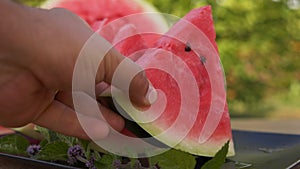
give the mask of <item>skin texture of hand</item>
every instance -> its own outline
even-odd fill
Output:
[[[1,0],[0,5],[0,83],[0,125],[8,127],[19,127],[31,123],[39,125],[61,133],[85,139],[89,139],[87,135],[82,128],[73,109],[72,96],[72,77],[75,63],[81,49],[85,43],[93,33],[86,23],[70,12],[62,9],[45,10],[27,7],[15,4],[7,0]],[[113,49],[111,49],[99,66],[96,78],[96,83],[103,82],[110,83],[114,71],[118,65],[124,58],[122,55]],[[144,73],[139,73],[133,80],[130,85],[130,98],[137,106],[149,106],[149,102],[145,98],[149,85]],[[96,134],[99,139],[104,138],[110,132],[106,122],[90,117],[86,117],[86,121],[90,124],[89,128]],[[99,107],[105,118],[114,129],[121,131],[124,126],[124,120],[119,116],[99,103]],[[101,41],[98,45],[101,47]]]

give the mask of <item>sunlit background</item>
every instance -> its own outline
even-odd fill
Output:
[[[226,73],[229,108],[232,117],[253,117],[276,118],[300,118],[300,0],[263,0],[259,1],[247,0],[148,0],[151,3],[161,12],[173,14],[181,17],[194,8],[209,4],[212,6],[217,36],[217,41],[222,62]],[[33,6],[38,6],[44,0],[18,0]]]

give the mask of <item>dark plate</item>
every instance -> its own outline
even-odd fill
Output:
[[[43,161],[33,159],[29,158],[12,155],[1,153],[0,154],[0,169],[77,169],[77,168],[64,165],[60,164]]]
[[[283,134],[271,133],[255,132],[243,131],[239,131],[233,130],[234,143],[235,141],[236,156],[230,159],[235,161],[252,165],[251,167],[247,167],[247,169],[283,169],[287,168],[300,169],[300,166],[297,167],[296,164],[300,159],[300,135]],[[295,164],[293,168],[291,165]]]
[[[299,165],[295,165],[298,160],[300,160],[300,135],[281,134],[271,133],[254,132],[244,131],[240,131],[234,130],[233,134],[235,145],[236,153],[236,157],[229,158],[229,162],[224,165],[223,169],[243,168],[248,169],[282,169],[286,168],[295,169],[300,169]],[[68,169],[75,168],[69,166],[48,162],[36,160],[33,159],[0,153],[0,169],[20,169],[18,168],[27,169]],[[293,163],[295,167],[291,167]],[[237,163],[234,166],[233,163]]]

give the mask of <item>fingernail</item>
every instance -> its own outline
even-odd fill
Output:
[[[109,123],[108,125],[106,122],[99,119],[89,117],[85,116],[79,116],[80,120],[82,124],[83,125],[84,125],[83,129],[92,140],[101,140],[105,138],[109,135],[110,131]]]
[[[151,83],[149,83],[148,91],[147,92],[146,97],[147,101],[151,104],[155,103],[155,102],[157,99],[157,92],[155,88],[153,87]]]

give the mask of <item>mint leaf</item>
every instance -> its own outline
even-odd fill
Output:
[[[36,157],[37,159],[49,161],[54,160],[68,160],[67,153],[69,147],[67,143],[58,141],[60,142],[54,142],[46,144],[44,147],[43,146],[40,152]]]
[[[78,141],[74,141],[73,144],[74,146],[74,143],[78,142],[78,143],[83,149],[85,153],[86,158],[89,159],[91,156],[91,154],[90,141],[79,139],[76,140]],[[95,153],[93,153],[99,155],[99,153],[97,152]]]
[[[26,149],[30,144],[28,140],[22,136],[17,134],[15,134],[6,136],[0,138],[0,152],[4,152],[9,154],[26,155],[27,155]]]
[[[46,146],[49,142],[45,139],[41,141],[40,141],[39,145],[42,147]]]
[[[135,158],[131,158],[129,164],[130,164],[130,168],[134,168],[134,166],[137,162],[139,160]]]
[[[48,143],[55,142],[59,141],[67,143],[70,147],[71,146],[78,142],[78,139],[74,137],[64,135],[48,129],[47,128],[39,127],[41,126],[36,126],[36,130],[41,134],[42,134],[45,139]]]
[[[113,169],[112,164],[104,164],[98,161],[94,161],[96,162],[94,164],[96,168],[101,169]]]
[[[39,132],[49,143],[50,141],[50,134],[48,129],[38,126],[36,126],[36,128],[37,132]]]
[[[226,158],[226,156],[228,152],[229,145],[229,141],[227,141],[223,147],[217,152],[215,156],[201,167],[201,169],[220,169],[224,163]]]
[[[60,140],[60,135],[62,135],[58,133],[51,130],[48,130],[47,128],[49,135],[49,141],[52,142],[63,141],[63,142],[66,140]],[[65,137],[67,137],[66,135]]]
[[[57,140],[55,141],[61,141],[66,143],[70,146],[77,144],[79,142],[77,138],[69,136],[64,135],[56,132],[54,132],[53,135],[54,138],[55,136]]]
[[[117,158],[117,156],[112,154],[105,154],[100,157],[101,156],[99,156],[95,154],[99,152],[95,152],[94,154],[95,160],[95,166],[100,169],[114,169],[112,165],[114,160],[118,159]]]
[[[111,154],[106,154],[102,155],[99,161],[100,163],[105,164],[112,165],[113,162],[116,158],[116,156]]]
[[[164,153],[156,156],[151,157],[150,160],[151,166],[153,166],[156,164],[158,164],[162,169],[166,168],[179,169],[192,169],[195,167],[196,163],[195,157],[192,155],[191,154],[180,151],[179,150],[171,149]]]

